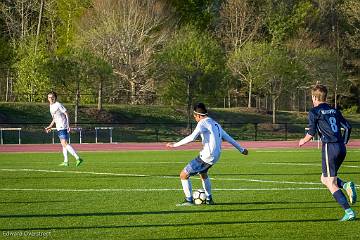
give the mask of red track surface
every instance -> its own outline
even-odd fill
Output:
[[[97,144],[92,143],[88,144],[71,144],[77,151],[115,151],[148,150],[168,150],[165,146],[166,143],[129,143]],[[20,144],[22,145],[14,144],[7,144],[5,145],[0,145],[0,153],[11,152],[57,152],[61,150],[61,144]],[[240,144],[245,147],[250,149],[273,148],[298,148],[298,141],[240,141]],[[188,149],[199,149],[200,151],[201,145],[199,142],[194,142],[181,147],[175,149]],[[347,146],[349,148],[360,148],[360,140],[351,140]],[[317,142],[310,142],[305,145],[301,148],[317,148],[318,144]],[[228,149],[233,147],[229,144],[225,143],[223,145],[223,149]]]

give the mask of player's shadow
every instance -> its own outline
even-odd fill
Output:
[[[309,175],[319,176],[322,174],[318,172],[314,173],[292,173],[286,172],[288,173],[248,173],[240,174],[222,173],[210,174],[212,175],[210,176],[215,178],[219,176],[234,176],[232,177],[240,176],[244,177],[245,176],[311,176]]]
[[[335,202],[333,201],[311,201],[303,202],[305,201],[299,202],[281,201],[275,201],[273,202],[234,202],[220,203],[216,203],[216,205],[224,205],[222,206],[229,205],[265,205],[282,204],[318,204],[322,204],[329,203],[333,204]],[[320,208],[324,208],[326,207],[322,207]],[[309,207],[307,208],[312,208],[310,207]],[[294,209],[299,209],[297,208],[296,208]],[[315,208],[317,208],[316,206]]]
[[[277,220],[255,220],[233,221],[215,221],[211,222],[191,223],[186,223],[156,224],[141,224],[119,225],[97,226],[98,225],[88,226],[80,226],[58,227],[38,227],[22,228],[0,229],[0,230],[5,231],[35,231],[58,230],[75,230],[96,229],[110,229],[143,228],[166,227],[184,227],[199,226],[199,224],[202,226],[209,226],[213,227],[216,225],[232,225],[237,224],[235,225],[248,224],[258,224],[281,223],[300,223],[323,222],[337,222],[338,219],[297,219],[279,219]]]
[[[133,212],[104,212],[82,213],[72,213],[50,214],[26,214],[4,215],[0,215],[0,219],[25,218],[48,218],[55,217],[53,218],[66,217],[87,217],[110,216],[131,216],[154,215],[163,215],[186,214],[213,213],[245,212],[266,211],[291,210],[300,210],[319,209],[334,208],[329,206],[323,206],[301,207],[276,207],[256,208],[234,209],[213,209],[207,208],[210,206],[194,206],[189,208],[189,210],[165,211]],[[247,204],[245,203],[237,203],[240,204]]]

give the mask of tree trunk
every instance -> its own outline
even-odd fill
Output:
[[[249,83],[249,87],[248,100],[248,108],[251,108],[251,104],[252,90],[252,82],[250,79]]]
[[[191,80],[189,79],[187,83],[187,129],[190,129],[190,124],[191,118],[190,120],[191,112],[191,88],[190,90],[191,86]]]
[[[228,108],[231,108],[231,97],[230,90],[228,90]]]
[[[37,53],[38,41],[39,38],[41,25],[42,15],[44,3],[45,0],[41,0],[39,15],[38,22],[36,37],[35,48],[35,54]]]
[[[278,99],[274,96],[272,96],[272,123],[275,124],[276,124],[276,99]]]
[[[21,4],[21,39],[23,39],[25,34],[25,26],[24,11],[24,1],[22,1]]]
[[[6,84],[6,91],[5,98],[5,102],[8,102],[9,98],[8,100],[9,92],[9,69],[7,69],[7,73]]]
[[[101,80],[100,80],[99,84],[98,95],[98,110],[101,111],[102,109],[102,100],[103,102],[102,97],[102,92],[103,84]]]
[[[78,118],[78,110],[79,106],[80,94],[80,82],[78,81],[77,80],[76,96],[75,103],[75,107],[74,120],[75,126],[77,126]]]
[[[136,86],[134,81],[131,81],[130,84],[131,90],[130,88],[131,93],[130,91],[131,104],[134,105],[136,104]]]

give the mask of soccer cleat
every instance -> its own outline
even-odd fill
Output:
[[[208,205],[215,205],[215,203],[212,199],[211,197],[210,199],[206,199],[205,204]]]
[[[69,165],[69,163],[65,162],[62,163],[57,166],[61,166],[68,167]]]
[[[353,182],[348,182],[346,183],[345,183],[343,187],[346,191],[347,194],[349,198],[349,200],[351,204],[355,204],[357,200],[357,195],[355,185]]]
[[[84,159],[78,158],[80,159],[76,160],[76,167],[80,166],[82,164],[83,160]]]
[[[183,199],[185,200],[181,203],[175,205],[178,206],[194,206],[194,205],[193,201],[188,201],[187,199]]]
[[[355,220],[356,216],[355,217],[355,212],[351,209],[347,209],[346,208],[345,213],[344,217],[339,221],[351,221]]]

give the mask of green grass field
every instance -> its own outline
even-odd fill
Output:
[[[196,155],[196,151],[99,152],[86,152],[80,153],[86,161],[81,167],[75,168],[73,158],[71,167],[63,168],[57,166],[62,160],[62,153],[22,153],[0,154],[0,239],[242,239],[360,239],[360,221],[348,222],[339,222],[343,212],[331,195],[320,183],[321,162],[319,150],[251,150],[249,157],[232,150],[225,150],[220,161],[209,171],[212,181],[215,206],[176,207],[175,204],[183,200],[183,195],[178,175],[187,162]],[[339,174],[344,180],[351,179],[360,184],[360,150],[350,150]],[[200,180],[193,176],[192,181],[195,189],[201,187]],[[360,214],[359,203],[353,207]]]

